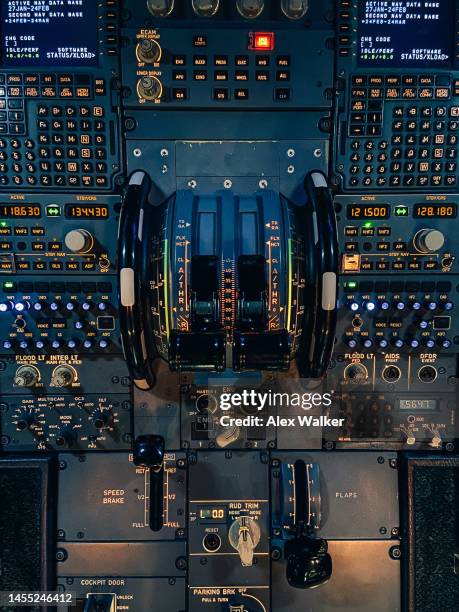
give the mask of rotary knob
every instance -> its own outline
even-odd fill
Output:
[[[299,19],[303,17],[307,13],[309,6],[309,0],[282,0],[281,6],[284,14],[290,19]]]
[[[254,551],[261,539],[261,532],[257,521],[248,516],[238,516],[230,528],[228,534],[229,541],[231,545],[239,554],[242,566],[248,567],[253,565]]]
[[[434,253],[440,250],[444,246],[445,242],[445,238],[442,232],[438,230],[432,229],[423,229],[416,234],[414,238],[414,245],[417,250],[422,253]]]
[[[32,387],[38,382],[40,378],[40,374],[37,368],[33,366],[29,365],[25,365],[18,368],[15,375],[14,380],[14,385],[21,387]]]
[[[55,440],[56,445],[60,447],[64,447],[65,446],[70,447],[74,445],[77,441],[78,437],[76,432],[72,425],[68,424],[61,428]]]
[[[161,98],[163,89],[160,81],[155,77],[142,77],[138,82],[138,88],[137,86],[139,97],[151,101],[157,100]]]
[[[92,235],[85,229],[75,229],[77,230],[72,230],[66,234],[65,239],[65,244],[68,250],[75,253],[87,253],[92,249],[94,242]]]
[[[109,426],[113,416],[110,410],[97,410],[93,416],[93,422],[95,427],[100,430],[105,429]]]
[[[237,8],[239,12],[243,17],[248,18],[255,18],[259,16],[262,12],[264,8],[264,0],[237,0]]]
[[[149,64],[154,64],[160,62],[162,55],[162,51],[161,47],[157,41],[153,39],[143,39],[138,43],[136,52],[139,61]]]
[[[17,430],[20,431],[32,430],[37,423],[36,419],[34,414],[30,412],[23,412],[17,420],[16,425]]]
[[[147,0],[147,8],[151,14],[157,17],[166,17],[172,13],[174,6],[174,0]]]
[[[210,17],[216,14],[218,10],[219,6],[219,0],[192,0],[192,4],[194,12],[199,16],[206,17]]]
[[[62,365],[56,367],[52,374],[51,382],[51,386],[58,387],[69,387],[75,382],[76,378],[76,372],[73,367],[66,365]]]

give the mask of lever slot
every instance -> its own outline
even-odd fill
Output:
[[[143,435],[137,437],[134,444],[133,453],[133,461],[135,465],[142,467],[148,468],[150,473],[150,489],[149,498],[150,502],[149,523],[150,529],[156,532],[161,530],[163,526],[163,498],[165,441],[162,436],[152,435]]]
[[[257,255],[241,255],[238,260],[238,275],[239,297],[238,305],[239,311],[239,328],[253,331],[257,330],[261,331],[266,329],[267,325],[267,293],[266,273],[265,269],[266,263],[265,257]]]

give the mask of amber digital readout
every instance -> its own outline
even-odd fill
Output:
[[[65,209],[65,217],[68,219],[83,219],[100,220],[104,220],[109,218],[109,209],[107,206],[99,205],[88,205],[66,204]]]
[[[209,521],[226,521],[226,509],[223,507],[206,507],[199,510],[199,519],[206,522]]]
[[[415,204],[413,208],[413,217],[419,219],[428,218],[443,219],[452,219],[457,217],[457,204],[430,204]]]
[[[390,206],[386,204],[352,204],[347,206],[347,219],[351,220],[388,219],[390,216]]]
[[[0,204],[0,219],[16,219],[14,218],[28,219],[41,218],[42,214],[40,205],[34,204],[21,205],[15,204]]]

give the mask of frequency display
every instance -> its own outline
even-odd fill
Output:
[[[453,0],[440,0],[436,2],[412,2],[408,1],[392,2],[373,0],[367,0],[359,4],[358,47],[358,61],[361,66],[448,66],[451,62],[454,28],[453,14],[454,4]]]
[[[2,28],[1,34],[2,66],[44,66],[48,65],[81,66],[96,65],[98,60],[97,11],[97,3],[92,0],[62,0],[56,3],[44,3],[39,0],[4,0],[0,5]]]

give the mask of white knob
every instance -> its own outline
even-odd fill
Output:
[[[70,230],[65,237],[65,244],[68,250],[75,253],[85,253],[91,250],[93,246],[94,241],[92,235],[87,231],[83,229],[79,229],[77,230]]]
[[[419,231],[416,235],[414,239],[414,244],[417,250],[423,253],[433,253],[438,251],[444,246],[445,242],[445,238],[442,232],[438,230],[430,229],[424,229]]]

